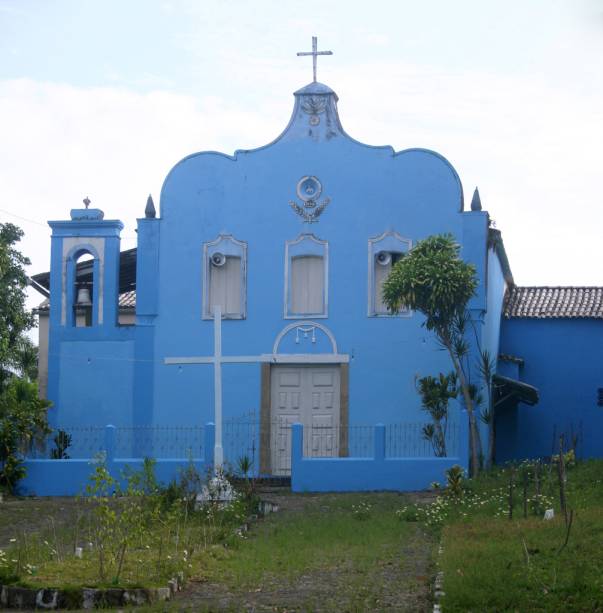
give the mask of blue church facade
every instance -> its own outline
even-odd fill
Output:
[[[267,146],[230,155],[206,151],[183,158],[168,174],[162,189],[158,215],[151,199],[138,225],[138,249],[120,253],[121,221],[105,219],[100,209],[73,209],[69,221],[52,221],[51,271],[33,278],[49,288],[50,304],[40,309],[40,321],[48,326],[47,395],[52,402],[51,421],[54,428],[115,426],[119,429],[197,427],[215,420],[215,307],[221,308],[221,403],[225,422],[236,423],[252,413],[258,418],[253,446],[258,473],[278,475],[290,473],[291,440],[282,434],[295,422],[304,424],[306,455],[338,457],[356,456],[360,445],[353,433],[366,425],[420,424],[427,421],[415,387],[416,378],[451,371],[449,359],[422,325],[422,315],[408,311],[390,315],[381,301],[381,285],[392,265],[419,241],[433,234],[452,233],[461,246],[462,257],[475,266],[480,284],[469,306],[473,327],[470,363],[476,362],[480,348],[497,357],[501,404],[496,423],[498,460],[550,454],[553,431],[603,428],[603,408],[596,406],[596,389],[603,386],[601,362],[603,301],[576,318],[552,315],[545,320],[521,315],[521,295],[514,311],[509,297],[521,293],[514,283],[499,232],[493,229],[477,193],[466,211],[461,180],[451,164],[439,154],[425,149],[395,150],[362,144],[345,134],[338,116],[336,93],[317,81],[295,92],[292,118],[282,134]],[[465,450],[465,416],[456,405],[451,408],[454,445]],[[523,404],[523,382],[540,389],[540,405]],[[148,452],[133,434],[126,455],[139,456]],[[584,439],[584,455],[602,455],[595,437]],[[230,459],[249,451],[233,447]]]

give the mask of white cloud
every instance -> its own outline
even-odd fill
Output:
[[[600,144],[603,140],[602,97],[596,95],[596,83],[590,96],[541,79],[475,73],[451,74],[431,73],[423,68],[418,75],[414,67],[380,63],[359,68],[367,78],[359,89],[354,73],[344,75],[339,87],[344,127],[356,138],[382,144],[391,144],[397,149],[422,146],[437,150],[449,158],[459,173],[469,202],[475,185],[479,185],[484,207],[489,210],[504,235],[516,281],[521,284],[603,284],[603,242],[600,238],[603,221],[603,199],[599,186],[601,181]]]

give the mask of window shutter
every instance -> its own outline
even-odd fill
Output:
[[[391,271],[392,266],[391,262],[385,265],[381,265],[375,261],[374,266],[374,307],[375,313],[383,314],[389,312],[382,298],[382,291],[384,283]]]
[[[291,259],[291,312],[295,314],[322,314],[324,311],[324,288],[325,284],[324,273],[324,264],[323,257],[319,256],[298,256]]]
[[[241,257],[227,256],[224,266],[218,266],[210,265],[210,294],[209,305],[211,314],[215,306],[219,305],[224,315],[237,315],[241,314]]]

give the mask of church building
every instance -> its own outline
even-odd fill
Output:
[[[468,205],[459,176],[450,162],[439,153],[421,147],[402,150],[360,143],[344,131],[338,113],[336,92],[315,80],[295,92],[292,117],[280,136],[265,146],[228,155],[210,151],[190,154],[175,165],[165,178],[157,208],[150,196],[137,227],[137,248],[120,251],[121,222],[89,204],[71,211],[70,218],[51,222],[51,271],[34,276],[35,284],[50,296],[40,307],[40,387],[53,404],[49,414],[55,430],[112,425],[118,428],[196,427],[215,421],[218,404],[222,414],[226,461],[235,462],[250,446],[226,440],[237,424],[255,422],[253,449],[258,474],[287,475],[290,470],[290,440],[285,433],[294,421],[305,425],[307,455],[343,457],[360,453],[361,426],[428,423],[416,386],[417,378],[452,371],[450,359],[423,325],[423,315],[406,309],[392,316],[382,301],[381,288],[393,265],[425,237],[450,232],[460,245],[462,258],[476,267],[479,286],[470,302],[472,364],[484,348],[495,358],[496,461],[552,455],[558,435],[576,436],[578,455],[603,456],[599,433],[603,431],[603,287],[516,287],[499,230],[493,228],[476,189]],[[455,404],[451,411],[451,434],[464,418]],[[145,453],[132,437],[130,455]],[[420,428],[413,430],[417,445],[425,445]],[[487,426],[481,424],[483,445],[487,446]]]

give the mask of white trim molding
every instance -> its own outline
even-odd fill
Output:
[[[334,336],[330,330],[325,326],[317,322],[304,320],[305,321],[297,321],[286,326],[277,336],[274,343],[272,352],[274,355],[278,354],[280,343],[287,334],[293,330],[301,331],[306,337],[310,333],[314,333],[315,329],[322,331],[328,338],[331,344],[332,354],[337,354],[338,352],[337,344]],[[311,354],[315,356],[320,354]]]
[[[268,363],[307,364],[350,363],[350,356],[346,354],[276,354],[263,354],[256,356],[251,355],[243,356],[222,356],[219,361],[223,364],[234,363]],[[198,357],[192,356],[190,357],[174,357],[164,358],[164,365],[183,365],[206,364],[214,364],[217,360],[211,356],[204,356]]]
[[[412,316],[412,311],[408,309],[401,310],[398,314],[382,313],[377,311],[375,305],[375,276],[376,256],[380,251],[384,251],[392,253],[408,253],[412,247],[412,240],[404,237],[394,230],[390,230],[369,239],[368,244],[367,288],[368,289],[367,312],[367,317],[400,317],[407,318]]]

